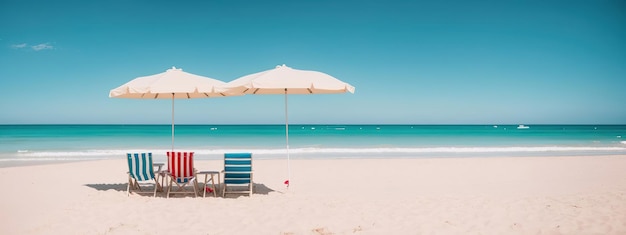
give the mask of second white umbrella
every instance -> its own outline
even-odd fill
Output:
[[[288,94],[322,94],[345,93],[347,92],[354,93],[355,88],[349,84],[322,72],[306,70],[301,70],[290,68],[283,64],[272,69],[244,76],[227,83],[227,92],[231,93],[246,94],[281,94],[285,95],[285,126],[288,175],[285,184],[289,187],[290,179],[290,172],[289,137],[288,102]]]

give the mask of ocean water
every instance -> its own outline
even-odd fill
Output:
[[[626,125],[529,125],[524,129],[515,125],[310,125],[289,125],[289,152],[292,159],[303,158],[380,158],[443,157],[485,157],[518,156],[626,155]],[[166,152],[172,150],[171,125],[0,125],[0,165],[5,163],[45,161],[49,162],[123,158],[127,152],[150,151],[159,160],[164,161]],[[221,159],[224,152],[253,152],[256,158],[286,158],[285,125],[176,125],[175,130],[174,150],[179,151],[194,151],[198,159]]]

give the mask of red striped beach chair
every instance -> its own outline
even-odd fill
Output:
[[[127,153],[127,160],[129,169],[128,174],[129,180],[127,188],[127,195],[130,196],[131,189],[136,191],[136,193],[151,193],[142,191],[141,185],[153,185],[154,189],[153,196],[157,197],[156,196],[157,189],[161,189],[161,185],[158,182],[157,176],[160,174],[160,170],[155,173],[153,166],[152,153]]]
[[[194,163],[193,158],[194,152],[167,152],[168,162],[168,170],[167,174],[170,179],[167,192],[167,196],[169,199],[170,194],[180,193],[183,194],[193,193],[194,197],[196,197],[198,193],[198,188],[196,176],[196,170],[194,167]],[[185,189],[191,186],[194,188],[192,192]],[[177,186],[175,191],[172,191],[173,184]]]

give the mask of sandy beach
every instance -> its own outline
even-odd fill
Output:
[[[0,182],[4,189],[0,201],[0,234],[179,234],[302,234],[626,234],[626,156],[582,156],[578,157],[518,157],[414,159],[357,159],[291,160],[291,187],[287,189],[283,183],[286,178],[286,160],[256,160],[254,164],[256,192],[252,197],[191,197],[165,198],[162,193],[155,197],[126,193],[127,169],[125,159],[0,168]],[[196,161],[197,170],[221,170],[222,161]]]

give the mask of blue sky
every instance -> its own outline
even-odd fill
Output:
[[[108,124],[171,123],[171,102],[167,100],[108,99],[109,90],[137,77],[160,73],[175,65],[188,72],[228,82],[242,76],[266,70],[282,63],[297,69],[323,71],[357,87],[355,94],[315,95],[293,95],[289,97],[289,118],[291,123],[394,124],[626,124],[626,3],[621,1],[301,1],[60,1],[0,0],[0,7],[0,124],[43,123]],[[176,101],[176,124],[284,124],[284,101],[282,96],[267,95]]]

